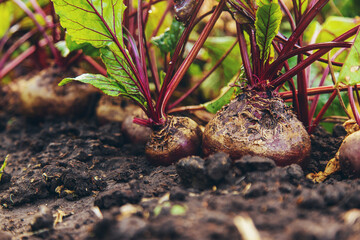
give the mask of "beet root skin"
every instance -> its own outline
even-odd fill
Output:
[[[203,151],[206,156],[219,151],[228,153],[233,160],[238,159],[245,155],[258,155],[273,159],[278,166],[285,166],[295,163],[303,165],[310,152],[311,145],[309,136],[302,124],[285,104],[281,98],[274,96],[269,97],[266,93],[260,93],[248,92],[241,95],[222,108],[206,126],[203,135]]]
[[[124,97],[114,97],[107,95],[103,94],[100,99],[96,107],[96,116],[100,124],[105,124],[111,122],[117,122],[121,123],[130,115],[131,115],[140,108],[131,102],[131,100]]]
[[[150,139],[146,145],[145,152],[148,160],[152,163],[158,165],[169,165],[173,163],[186,156],[199,154],[201,147],[201,137],[202,133],[198,124],[194,121],[189,118],[185,117],[172,116],[168,116],[166,123],[161,129],[155,129],[151,135]]]
[[[13,111],[31,118],[43,118],[49,116],[82,116],[90,112],[98,97],[98,91],[90,85],[81,83],[75,83],[62,86],[58,86],[58,83],[66,77],[83,74],[80,69],[73,68],[66,71],[58,67],[52,66],[37,73],[36,75],[30,74],[22,78],[17,79],[9,84],[6,89],[7,93],[7,105],[10,106],[8,111]]]
[[[191,16],[192,13],[194,12],[197,1],[195,0],[175,0],[174,2],[174,4],[175,2],[174,9],[176,20],[184,23],[188,21]]]
[[[129,139],[131,143],[145,145],[149,140],[152,132],[151,128],[141,125],[137,124],[133,122],[134,118],[145,118],[146,116],[142,109],[138,108],[130,115],[128,116],[123,120],[121,128],[123,133],[127,139]]]
[[[339,149],[339,160],[341,169],[344,174],[351,178],[356,178],[360,177],[360,131],[357,131],[349,135],[344,139],[342,144]]]

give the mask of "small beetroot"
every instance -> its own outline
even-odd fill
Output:
[[[197,1],[195,0],[174,0],[175,5],[174,6],[175,16],[178,21],[183,22],[187,22],[190,18],[193,13],[194,12]]]
[[[150,141],[147,143],[145,151],[147,158],[152,162],[156,164],[169,165],[186,156],[199,154],[201,143],[201,132],[200,128],[197,123],[189,118],[185,117],[172,116],[168,116],[166,124],[159,129],[153,131]]]
[[[96,107],[96,117],[100,124],[105,124],[111,122],[117,122],[121,123],[125,120],[127,116],[132,115],[132,114],[135,110],[139,108],[137,105],[133,104],[130,99],[119,97],[120,98],[116,98],[106,95],[102,95]]]
[[[356,177],[360,177],[360,131],[356,131],[345,138],[339,150],[339,160],[341,168],[341,169],[344,173],[350,177],[354,178]]]
[[[152,133],[152,129],[148,127],[142,125],[136,124],[133,122],[134,118],[143,118],[145,117],[145,113],[139,108],[135,110],[125,118],[123,122],[121,127],[123,132],[127,139],[129,139],[131,143],[144,145],[149,141],[151,133]]]

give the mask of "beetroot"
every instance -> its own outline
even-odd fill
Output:
[[[102,95],[97,105],[96,109],[96,113],[97,119],[99,123],[104,124],[110,122],[117,122],[122,123],[129,116],[135,111],[140,108],[138,106],[132,103],[129,99],[123,98],[122,97],[116,98],[106,95]]]
[[[43,118],[47,116],[81,116],[87,113],[91,107],[91,103],[95,104],[95,95],[98,94],[96,89],[91,86],[79,83],[62,87],[57,86],[58,84],[64,77],[81,73],[79,69],[74,68],[66,71],[58,67],[53,66],[43,70],[35,75],[29,75],[11,82],[6,88],[8,106],[15,108],[8,110],[17,112],[33,118]]]
[[[342,171],[351,178],[360,177],[360,131],[356,131],[345,138],[339,150],[339,160],[341,168]]]
[[[308,173],[307,178],[319,183],[324,181],[327,177],[341,169],[343,173],[350,177],[360,177],[360,162],[359,164],[360,156],[359,157],[360,151],[358,147],[360,142],[359,138],[360,136],[360,130],[359,126],[355,120],[351,119],[346,121],[343,125],[347,133],[347,135],[343,141],[339,149],[335,155],[334,158],[330,159],[326,166],[325,170],[317,173]]]
[[[194,0],[174,0],[175,5],[174,6],[175,15],[176,19],[177,20],[181,22],[187,22],[190,18],[195,9],[196,3],[198,1]]]
[[[253,92],[249,91],[244,94],[242,94],[221,109],[207,125],[203,135],[203,153],[207,155],[220,151],[227,153],[235,160],[245,155],[258,155],[273,159],[279,167],[295,163],[301,164],[309,154],[310,150],[310,138],[302,124],[284,103],[282,99],[273,94],[270,96],[264,92]]]
[[[172,116],[168,116],[166,123],[158,129],[155,129],[152,134],[149,142],[147,143],[145,151],[147,158],[152,162],[156,164],[169,165],[186,156],[199,154],[201,143],[201,131],[197,123],[189,118],[185,117]]]
[[[133,121],[135,117],[139,118],[143,118],[145,117],[145,113],[139,108],[137,108],[123,120],[122,125],[122,131],[126,137],[126,138],[130,140],[131,143],[144,145],[149,141],[151,133],[152,133],[152,129],[148,127],[134,123]]]

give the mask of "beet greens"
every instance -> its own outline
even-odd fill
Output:
[[[202,0],[192,6],[194,13],[191,17],[175,48],[170,50],[172,53],[172,58],[162,84],[159,88],[159,94],[154,105],[149,86],[148,64],[152,64],[151,59],[148,58],[147,44],[144,34],[145,21],[147,17],[146,12],[144,15],[144,3],[138,0],[138,8],[136,14],[137,28],[137,35],[134,29],[127,29],[124,17],[126,7],[123,1],[105,1],[101,2],[83,1],[84,2],[75,1],[53,0],[56,12],[60,17],[61,24],[67,31],[67,35],[71,36],[72,40],[79,44],[84,43],[89,43],[95,47],[100,48],[101,53],[101,57],[107,69],[107,76],[92,74],[85,74],[75,78],[68,78],[63,80],[59,85],[63,85],[74,80],[91,84],[100,89],[105,93],[112,96],[117,96],[121,95],[133,99],[144,111],[148,118],[147,120],[141,119],[135,119],[135,122],[146,126],[163,125],[166,119],[166,107],[170,97],[199,51],[219,16],[226,1],[221,1],[210,19],[201,35],[186,58],[175,73],[174,66],[178,63],[182,50],[193,27],[196,14],[202,4]],[[164,39],[155,39],[154,42],[157,43]],[[154,70],[152,79],[156,80]],[[155,81],[156,86],[159,86],[159,82]],[[173,41],[170,47],[174,46]],[[151,65],[149,69],[154,69]]]
[[[71,66],[73,66],[75,61],[84,60],[93,66],[98,72],[104,72],[102,67],[94,60],[90,57],[83,54],[85,53],[94,57],[94,49],[89,47],[91,45],[83,46],[78,45],[69,38],[63,39],[60,27],[50,0],[32,0],[28,1],[12,0],[0,2],[0,14],[3,18],[4,23],[0,27],[0,79],[9,74],[14,68],[29,58],[33,58],[34,67],[38,70],[42,70],[52,66],[59,67],[63,69],[67,69]]]
[[[4,160],[0,168],[0,181],[1,183],[2,176],[5,170],[5,166],[6,167],[9,155],[7,155]]]
[[[44,10],[48,3],[44,3],[44,0],[41,4],[37,1],[33,0],[26,4],[22,1],[16,0],[11,0],[0,3],[0,12],[4,19],[5,23],[0,30],[0,52],[2,52],[0,60],[0,78],[4,77],[20,63],[33,54],[36,58],[36,62],[42,69],[48,67],[47,54],[44,48],[48,46],[53,57],[58,65],[62,65],[62,60],[56,48],[54,42],[57,40],[48,34],[56,29],[54,22],[50,21],[48,15]],[[28,21],[33,24],[32,28],[30,31],[24,22]],[[29,44],[32,45],[23,51],[19,49],[25,44]]]
[[[266,90],[277,91],[287,82],[292,91],[293,105],[299,118],[308,129],[312,131],[323,115],[319,115],[312,121],[314,111],[309,112],[309,104],[308,100],[310,79],[309,75],[304,70],[316,61],[327,62],[322,56],[334,48],[350,48],[354,43],[344,41],[355,35],[360,26],[357,26],[337,37],[330,42],[309,44],[307,45],[303,39],[305,30],[321,10],[328,2],[329,0],[293,1],[293,15],[282,0],[260,0],[256,1],[238,0],[228,0],[228,6],[234,17],[237,22],[239,42],[241,46],[241,51],[246,74],[248,79],[249,87],[255,89],[262,91]],[[289,38],[277,31],[280,24],[282,13],[284,13],[286,20],[290,23],[291,29],[291,34]],[[297,57],[297,65],[291,68],[288,61],[293,56]],[[269,54],[268,49],[272,49],[274,58],[268,58]],[[333,65],[342,66],[342,63],[332,61]],[[321,88],[312,91],[312,94],[321,92]],[[315,109],[317,101],[312,102],[312,109]],[[250,40],[246,43],[244,35],[248,35]],[[247,51],[247,44],[250,44],[250,55]],[[296,75],[296,85],[293,79]]]

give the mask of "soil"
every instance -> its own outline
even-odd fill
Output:
[[[303,169],[295,164],[285,167],[276,167],[271,159],[247,156],[233,162],[226,154],[217,153],[208,157],[194,156],[182,159],[176,164],[164,167],[150,165],[144,156],[144,145],[133,145],[123,136],[119,123],[98,124],[94,117],[83,119],[47,119],[39,121],[29,120],[22,117],[3,114],[0,118],[0,160],[9,154],[7,167],[0,183],[0,239],[198,239],[242,239],[246,240],[267,239],[322,239],[327,240],[344,239],[351,240],[360,239],[360,180],[346,178],[340,171],[321,184],[314,184],[304,176],[308,173],[324,169],[326,163],[335,153],[345,133],[338,125],[332,135],[319,128],[312,136],[312,153],[307,167]]]

